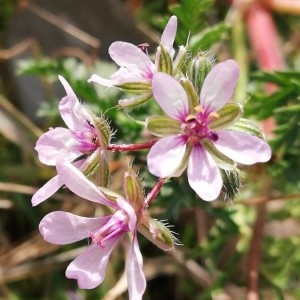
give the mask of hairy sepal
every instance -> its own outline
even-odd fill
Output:
[[[170,55],[164,48],[161,44],[159,47],[158,53],[159,57],[158,60],[158,64],[157,68],[159,72],[163,72],[168,74],[171,75],[173,74],[173,66],[172,59]]]
[[[180,80],[180,82],[186,93],[188,98],[189,106],[189,112],[190,114],[194,114],[195,112],[195,107],[198,107],[199,105],[199,99],[196,91],[191,81],[185,78],[184,78]]]
[[[159,137],[162,137],[175,134],[178,134],[182,132],[181,124],[179,121],[172,119],[166,116],[152,116],[147,118],[145,124],[145,128],[152,134]]]
[[[240,119],[243,113],[243,109],[241,105],[239,104],[235,104],[231,103],[233,104],[228,104],[218,111],[217,112],[218,117],[216,118],[212,121],[211,122],[209,126],[211,130],[213,130],[225,128],[236,122],[239,118]]]
[[[144,215],[140,221],[139,225],[138,226],[138,231],[154,244],[161,249],[165,251],[175,250],[174,249],[174,241],[175,239],[171,231],[163,223],[156,220],[147,215]]]
[[[220,152],[214,145],[210,140],[206,139],[205,138],[202,142],[203,147],[207,150],[212,157],[215,162],[219,168],[230,171],[235,169],[236,167],[236,163],[232,160]]]

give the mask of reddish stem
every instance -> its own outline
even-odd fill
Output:
[[[152,189],[148,194],[145,200],[144,208],[145,207],[146,209],[157,195],[159,192],[165,181],[165,178],[160,178]]]
[[[151,148],[157,141],[157,140],[147,142],[138,144],[122,144],[124,145],[110,144],[108,145],[107,150],[123,152],[124,151],[135,151],[147,149]]]

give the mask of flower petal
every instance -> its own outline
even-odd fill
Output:
[[[39,158],[41,162],[47,165],[56,165],[56,160],[63,155],[65,160],[71,161],[80,156],[81,152],[77,151],[75,147],[77,143],[72,134],[70,130],[63,128],[54,128],[45,133],[41,135],[36,144],[35,150],[38,152]]]
[[[180,174],[173,175],[180,166],[182,162],[186,149],[186,144],[184,140],[183,140],[181,136],[168,136],[170,137],[165,137],[156,142],[152,147],[149,152],[147,158],[148,167],[150,172],[156,176],[160,177],[179,176]]]
[[[97,186],[90,181],[75,167],[71,163],[61,160],[57,160],[57,171],[62,181],[72,192],[85,199],[111,207],[117,207],[117,204],[109,200],[105,197]]]
[[[50,243],[59,245],[63,245],[75,242],[84,239],[88,237],[90,232],[104,225],[110,218],[110,216],[106,217],[88,218],[75,215],[67,212],[61,211],[55,211],[45,216],[41,221],[39,225],[39,229],[45,240]]]
[[[63,85],[67,94],[67,96],[63,98],[62,99],[59,104],[59,108],[61,116],[67,126],[72,130],[85,130],[84,123],[86,120],[86,116],[85,118],[86,113],[84,110],[84,106],[81,105],[75,94],[72,89],[68,83],[63,77],[59,76],[59,79]]]
[[[70,279],[76,279],[78,284],[79,288],[84,289],[92,289],[96,287],[101,284],[104,279],[107,263],[110,255],[120,238],[115,238],[117,239],[112,239],[106,243],[104,249],[96,244],[91,245],[81,254],[71,262],[66,271],[66,277]]]
[[[245,133],[233,131],[227,131],[217,131],[218,139],[214,144],[218,150],[230,158],[237,162],[245,165],[249,165],[254,164],[260,162],[264,162],[268,161],[271,157],[271,150],[269,145],[263,140],[253,135]]]
[[[139,247],[135,233],[127,259],[126,264],[126,268],[128,287],[129,295],[129,299],[134,300],[138,300],[142,299],[142,295],[144,294],[146,287],[146,283],[145,276],[143,270],[143,259]]]
[[[172,54],[173,50],[173,46],[176,34],[177,28],[177,17],[175,16],[171,16],[162,34],[161,39],[161,43],[166,50],[171,54]]]
[[[217,166],[211,157],[203,148],[199,147],[194,147],[192,151],[189,163],[187,172],[188,178],[189,183],[192,188],[202,199],[206,201],[210,201],[214,200],[219,196],[222,186],[223,181],[221,175]]]
[[[129,224],[128,224],[130,232],[135,232],[136,228],[137,217],[134,209],[129,202],[122,198],[117,198],[116,201],[120,209],[124,210],[127,214],[129,218]]]
[[[117,83],[113,80],[111,80],[105,79],[101,77],[96,74],[93,74],[88,80],[89,83],[94,82],[107,87],[111,87],[115,85]]]
[[[152,84],[154,97],[159,105],[166,114],[172,118],[183,122],[189,112],[189,105],[187,96],[185,91],[178,81],[176,81],[173,77],[169,75],[164,73],[159,72],[154,74]]]
[[[113,43],[112,43],[109,48],[109,53],[112,59],[121,67],[129,67],[129,68],[135,65],[138,69],[143,70],[147,69],[152,63],[149,57],[138,47],[130,43],[118,41]]]
[[[63,183],[59,177],[58,175],[51,179],[38,190],[33,196],[31,200],[33,206],[35,206],[39,204],[47,199],[53,195],[63,184]]]
[[[239,68],[237,64],[234,60],[228,60],[214,66],[205,79],[202,88],[200,95],[200,103],[203,109],[208,113],[215,111],[217,111],[223,107],[232,96],[238,79],[239,73]]]

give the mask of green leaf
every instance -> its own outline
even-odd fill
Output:
[[[225,36],[229,33],[231,29],[231,25],[229,24],[224,23],[220,23],[215,25],[214,25],[207,28],[203,30],[199,33],[195,35],[192,36],[190,40],[190,47],[194,50],[198,51],[197,50],[201,49],[201,51],[209,50],[212,46],[214,43],[219,42],[224,39]]]

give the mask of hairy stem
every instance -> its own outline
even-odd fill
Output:
[[[157,140],[147,142],[138,144],[121,144],[123,145],[112,144],[108,145],[107,150],[123,152],[124,151],[136,151],[140,150],[149,149],[155,144]]]

